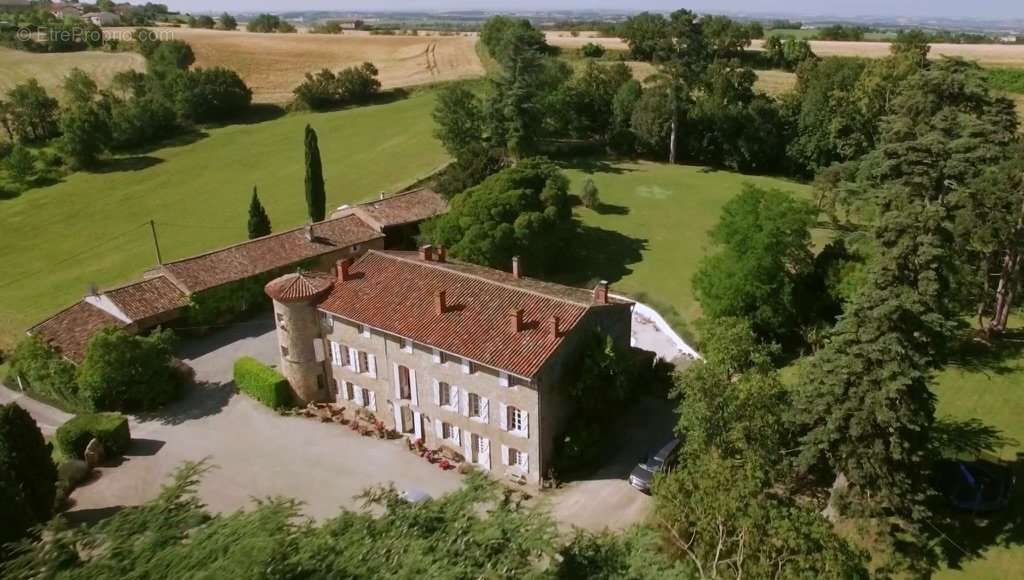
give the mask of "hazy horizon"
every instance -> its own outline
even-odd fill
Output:
[[[823,8],[821,0],[789,0],[784,3],[753,0],[701,0],[685,1],[641,0],[624,10],[622,1],[604,0],[523,0],[500,2],[493,0],[393,0],[383,3],[319,0],[302,0],[285,2],[281,0],[163,0],[171,9],[184,12],[205,12],[226,10],[240,12],[254,12],[259,11],[278,12],[312,10],[349,11],[416,11],[433,12],[461,10],[520,11],[555,10],[608,10],[623,11],[691,9],[699,12],[769,14],[788,14],[796,16],[849,18],[862,16],[927,18],[998,19],[1011,19],[1024,18],[1024,3],[1019,0],[978,0],[968,3],[950,0],[861,0]]]

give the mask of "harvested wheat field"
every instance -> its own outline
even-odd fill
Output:
[[[796,75],[790,72],[775,70],[756,70],[755,90],[774,96],[792,90],[796,84]],[[626,61],[625,63],[631,70],[635,79],[643,81],[657,72],[651,63],[640,61]]]
[[[192,29],[162,29],[160,34],[189,42],[196,56],[195,67],[223,66],[237,71],[254,92],[254,100],[260,102],[284,103],[291,99],[293,89],[303,80],[305,73],[328,68],[335,71],[364,62],[372,62],[380,71],[380,80],[385,88],[403,87],[482,76],[485,72],[474,49],[476,38],[459,36],[372,36],[364,34],[325,35],[303,33],[287,34],[270,34]]]
[[[566,49],[577,49],[588,43],[593,43],[601,45],[610,50],[628,50],[628,46],[621,38],[613,37],[599,37],[596,32],[588,31],[579,32],[577,36],[573,36],[572,33],[564,31],[549,31],[544,33],[548,44],[554,46]]]
[[[111,53],[93,51],[68,53],[32,53],[0,47],[0,87],[0,94],[5,93],[14,86],[31,78],[36,78],[44,88],[54,96],[59,96],[62,83],[68,72],[77,67],[88,73],[102,86],[106,86],[116,73],[131,69],[143,70],[145,65],[143,57],[133,52]]]

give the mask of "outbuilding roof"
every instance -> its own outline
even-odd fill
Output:
[[[352,206],[339,209],[334,215],[339,216],[354,214],[359,216],[380,231],[389,228],[404,225],[417,223],[436,216],[444,214],[448,211],[448,201],[444,196],[429,188],[420,188]]]
[[[40,337],[66,357],[77,364],[81,363],[84,359],[89,340],[98,332],[106,328],[123,328],[127,323],[111,314],[85,301],[81,301],[58,313],[30,329],[28,333]]]

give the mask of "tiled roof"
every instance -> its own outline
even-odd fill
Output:
[[[103,292],[125,315],[133,321],[138,321],[164,314],[188,305],[188,297],[163,275],[152,278]]]
[[[305,272],[300,272],[280,277],[268,283],[265,288],[266,293],[272,298],[280,302],[295,302],[309,299],[327,291],[333,283],[334,277],[323,273]]]
[[[354,212],[381,229],[419,222],[448,212],[448,202],[442,195],[430,189],[423,188],[398,194],[373,201],[360,204],[354,207],[343,211],[339,214],[343,216],[346,211]]]
[[[126,323],[106,312],[82,300],[30,329],[29,333],[41,337],[68,358],[77,364],[84,360],[87,345],[92,336],[104,328],[123,327]]]
[[[313,242],[307,239],[305,227],[267,236],[196,256],[164,264],[163,271],[188,293],[193,293],[268,272],[354,245],[380,238],[382,235],[354,214],[316,223],[312,226]]]
[[[507,273],[462,263],[423,261],[416,252],[386,252],[371,250],[350,267],[351,279],[335,283],[333,290],[320,304],[321,309],[368,326],[404,337],[480,363],[525,377],[534,376],[590,308],[605,308],[628,304],[617,300],[612,306],[591,304],[591,292],[512,276]],[[510,328],[510,311],[523,309],[523,329],[516,333]],[[443,314],[437,314],[435,302],[440,291],[444,291],[448,307]],[[558,338],[551,331],[551,319],[558,316],[560,331]]]

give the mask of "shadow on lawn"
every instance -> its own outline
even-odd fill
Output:
[[[574,264],[575,270],[554,277],[556,282],[579,286],[591,286],[599,280],[605,280],[612,283],[617,282],[633,271],[629,266],[642,260],[642,252],[647,249],[648,243],[645,239],[634,238],[618,232],[581,224],[577,241],[569,248],[565,249],[566,257],[565,264]]]
[[[959,343],[955,345],[948,364],[973,372],[1001,375],[1021,370],[1021,366],[1015,366],[1011,363],[1024,357],[1024,329],[1012,329],[990,343],[978,339],[973,331],[969,335],[962,338]]]
[[[615,162],[602,158],[578,158],[567,161],[562,164],[563,169],[576,169],[588,174],[608,174],[619,175],[633,172],[634,170],[623,166]]]
[[[115,158],[104,162],[97,167],[88,172],[98,174],[104,174],[144,170],[156,166],[163,162],[162,159],[146,155],[140,155],[136,156]]]

